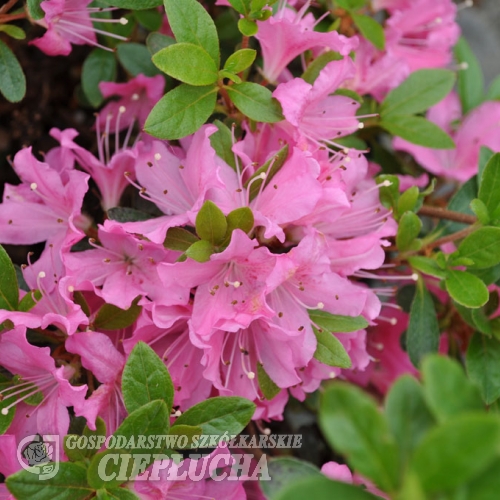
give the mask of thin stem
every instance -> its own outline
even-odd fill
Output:
[[[466,224],[473,224],[477,222],[477,218],[474,216],[437,207],[423,205],[417,214],[432,217],[440,219],[444,219]]]
[[[0,22],[1,24],[6,23],[8,23],[15,20],[24,19],[27,17],[26,13],[18,13],[20,14],[8,15],[0,15]]]
[[[3,14],[7,12],[16,4],[18,0],[9,0],[6,4],[1,7],[0,8],[0,14]]]
[[[472,225],[462,230],[447,236],[438,239],[434,241],[429,243],[424,249],[430,249],[438,247],[447,243],[456,241],[464,238],[476,230],[478,226]]]
[[[234,109],[232,103],[232,102],[225,88],[222,80],[221,79],[218,83],[219,89],[223,99],[225,105],[228,111],[228,115],[232,113]]]

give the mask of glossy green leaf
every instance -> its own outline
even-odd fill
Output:
[[[250,0],[228,0],[231,5],[235,10],[241,14],[245,15],[249,13],[250,11]]]
[[[227,229],[226,238],[232,234],[235,229],[239,229],[246,233],[248,233],[253,229],[254,225],[254,217],[252,212],[249,207],[241,207],[230,212],[227,217]]]
[[[355,10],[360,9],[366,5],[366,0],[335,0],[335,3],[337,7],[347,10]]]
[[[165,402],[169,411],[172,409],[174,394],[174,389],[172,381],[168,371],[164,363],[168,363],[168,358],[160,359],[153,349],[143,342],[138,342],[134,347],[128,358],[122,374],[122,390],[124,402],[127,410],[130,413],[155,400],[161,400]]]
[[[19,311],[26,312],[30,311],[38,302],[42,298],[42,294],[39,290],[35,290],[27,293],[19,303],[18,308]]]
[[[310,63],[305,71],[302,75],[301,78],[310,84],[314,83],[319,75],[322,69],[330,62],[338,60],[342,60],[343,57],[337,52],[330,50],[325,52],[320,55]]]
[[[197,234],[200,238],[209,242],[213,245],[217,244],[223,241],[228,227],[226,218],[221,210],[211,201],[207,200],[203,205],[197,215],[196,220],[196,230]]]
[[[180,251],[185,252],[194,243],[200,240],[196,235],[185,229],[180,227],[173,227],[168,229],[164,243],[165,248],[176,251]]]
[[[373,44],[376,48],[380,50],[384,50],[385,46],[385,36],[383,28],[380,23],[373,18],[369,16],[358,14],[350,14],[354,22],[363,36],[365,38]]]
[[[458,248],[461,257],[465,257],[474,261],[474,265],[468,266],[476,269],[489,268],[494,266],[500,263],[500,228],[494,227],[482,227],[465,238],[460,244]]]
[[[18,388],[9,381],[0,383],[0,390],[6,391],[2,393],[3,398],[0,402],[0,411],[6,408],[17,399],[21,395],[12,396],[15,399],[9,398],[9,394],[12,394],[14,392],[18,392]],[[17,408],[16,404],[7,410],[7,414],[5,415],[0,412],[0,435],[4,435],[9,428],[16,414]],[[10,386],[12,390],[8,390]]]
[[[136,299],[129,308],[125,310],[111,304],[104,304],[98,311],[93,323],[95,330],[115,330],[127,328],[133,324],[141,313],[142,307],[137,305],[138,299]]]
[[[455,47],[454,52],[458,63],[468,66],[458,72],[458,81],[457,85],[458,91],[462,105],[462,111],[464,115],[477,106],[482,102],[484,93],[484,80],[482,70],[479,62],[465,38],[461,37]]]
[[[233,143],[231,130],[222,122],[220,120],[216,120],[212,123],[217,127],[218,130],[210,136],[210,142],[217,155],[222,159],[232,168],[236,171],[236,164],[235,155],[232,150]]]
[[[479,386],[483,400],[486,404],[490,405],[496,401],[500,396],[500,343],[498,339],[494,338],[489,338],[476,332],[470,341],[467,353],[467,371],[469,378]]]
[[[170,140],[179,139],[196,132],[206,121],[212,113],[216,104],[217,90],[217,86],[195,87],[186,84],[182,84],[166,94],[155,106],[148,117],[145,124],[145,131],[151,135],[158,138]]]
[[[478,180],[478,184],[480,185],[484,171],[485,168],[487,164],[491,159],[494,156],[495,152],[489,148],[485,146],[481,146],[480,150],[479,161],[479,167],[477,176]]]
[[[128,207],[112,207],[107,212],[108,218],[122,223],[127,222],[134,222],[148,220],[154,217],[147,213]]]
[[[359,486],[356,486],[342,482],[333,481],[324,476],[322,477],[310,477],[302,479],[298,481],[293,481],[275,496],[272,500],[302,500],[309,498],[316,500],[332,500],[336,499],[349,500],[375,500],[378,498]]]
[[[206,50],[199,46],[191,43],[177,43],[160,50],[154,54],[152,60],[155,65],[162,71],[174,78],[188,84],[198,86],[204,86],[212,84],[216,82],[218,78],[218,69],[213,60]]]
[[[152,56],[162,49],[172,45],[176,43],[172,37],[156,32],[154,32],[149,34],[146,40],[146,45]]]
[[[45,12],[41,9],[40,5],[43,0],[27,0],[26,5],[29,15],[33,20],[39,20],[41,19],[45,16]]]
[[[401,84],[387,95],[382,104],[380,112],[383,120],[394,115],[411,115],[423,112],[439,102],[450,93],[455,82],[455,73],[449,70],[443,69],[423,69],[414,72]]]
[[[424,383],[424,396],[428,406],[438,421],[443,422],[452,419],[461,413],[475,411],[479,411],[483,409],[483,405],[478,388],[471,382],[467,378],[461,366],[454,360],[442,356],[435,355],[425,358],[422,364],[422,375]]]
[[[461,415],[432,430],[426,435],[417,449],[413,458],[411,466],[418,476],[423,489],[427,492],[451,491],[467,481],[472,479],[496,460],[500,443],[500,421],[497,416],[484,414],[475,415]]]
[[[248,82],[225,87],[230,98],[239,111],[251,119],[260,122],[272,123],[282,121],[284,118],[282,112],[280,103],[272,95],[271,91],[259,84]]]
[[[24,30],[19,27],[15,25],[5,24],[1,24],[0,27],[0,31],[5,33],[12,38],[19,40],[25,39],[26,38],[26,34]]]
[[[414,269],[430,276],[433,276],[442,279],[446,278],[447,274],[446,270],[441,269],[434,259],[426,257],[420,256],[412,256],[408,258],[408,261],[412,267]]]
[[[17,310],[19,301],[19,291],[17,278],[14,266],[10,258],[4,249],[0,244],[0,309],[5,309],[13,311]]]
[[[400,196],[397,207],[399,214],[403,214],[408,211],[414,211],[417,205],[420,194],[419,190],[417,186],[412,186],[404,192]]]
[[[485,167],[479,188],[478,197],[486,206],[491,216],[495,212],[500,205],[500,153],[496,153],[488,162]]]
[[[422,223],[419,217],[413,212],[408,211],[404,213],[400,220],[396,237],[396,243],[400,251],[406,251],[412,249],[416,239],[418,236],[422,227]]]
[[[344,368],[346,369],[351,368],[352,364],[351,360],[347,352],[341,342],[330,332],[313,328],[317,341],[317,346],[314,354],[314,358],[323,363],[329,366]]]
[[[182,425],[198,426],[202,428],[203,434],[220,436],[227,435],[236,435],[240,433],[249,422],[255,410],[255,404],[243,398],[237,397],[214,397],[201,402],[185,411],[175,422],[173,426]]]
[[[96,47],[85,60],[82,69],[82,88],[86,98],[93,107],[99,107],[102,103],[104,99],[99,87],[99,83],[109,81],[114,81],[116,77],[116,73],[117,67],[114,53]]]
[[[145,28],[149,31],[154,32],[160,29],[163,21],[163,17],[161,11],[157,9],[153,8],[154,9],[142,10],[134,10],[134,16],[139,23]]]
[[[243,35],[248,37],[256,35],[258,31],[258,27],[256,22],[245,18],[242,18],[238,20],[238,28],[239,30]]]
[[[396,443],[391,435],[386,421],[371,398],[357,387],[340,383],[329,386],[322,395],[319,418],[320,427],[327,440],[335,450],[345,456],[349,465],[360,474],[370,479],[385,491],[396,491],[399,481],[399,454]]]
[[[385,402],[385,412],[390,429],[399,446],[402,466],[404,468],[410,459],[415,449],[427,431],[435,425],[435,420],[426,405],[420,384],[414,378],[409,375],[403,375],[394,383],[390,389]]]
[[[178,43],[183,42],[195,44],[207,51],[218,69],[220,59],[219,44],[217,32],[214,22],[209,14],[201,4],[196,0],[183,0],[180,2],[177,0],[164,0],[165,7],[170,26]]]
[[[439,344],[439,338],[440,332],[433,300],[422,279],[420,278],[416,291],[411,308],[406,340],[407,346],[408,354],[413,364],[418,367],[423,357],[427,354],[433,352],[437,352]]]
[[[138,43],[129,42],[127,43],[122,43],[117,46],[117,55],[118,59],[127,72],[134,76],[141,74],[151,77],[160,73],[160,72],[151,61],[151,56],[150,52],[146,46]]]
[[[102,418],[97,417],[96,422],[96,430],[94,431],[90,430],[88,426],[86,425],[81,436],[87,437],[87,446],[82,448],[76,444],[80,436],[72,434],[69,434],[64,437],[63,444],[64,451],[69,460],[74,462],[77,461],[84,461],[92,457],[99,451],[100,447],[97,440],[98,437],[106,437],[106,425]]]
[[[86,475],[86,470],[82,465],[66,462],[59,462],[59,470],[53,478],[40,481],[39,476],[25,470],[21,470],[10,476],[6,479],[6,484],[9,491],[19,500],[52,500],[57,498],[59,500],[82,500],[88,497],[94,490],[88,485]]]
[[[271,379],[261,363],[257,363],[257,377],[258,383],[262,393],[267,400],[271,400],[278,394],[281,392],[281,388],[277,386],[275,382]]]
[[[483,306],[488,300],[489,293],[485,284],[477,277],[470,273],[464,271],[450,270],[448,276],[445,281],[446,289],[452,298],[461,305],[471,308],[477,308]]]
[[[215,251],[214,247],[209,241],[205,240],[199,240],[194,243],[185,251],[185,255],[190,258],[198,262],[205,262],[209,261],[211,256]]]
[[[26,90],[26,80],[23,70],[16,57],[10,49],[4,42],[0,40],[0,91],[7,100],[11,102],[19,102],[25,96]]]
[[[470,205],[471,209],[478,219],[482,224],[487,225],[490,223],[490,215],[486,206],[480,199],[477,198],[472,201]]]
[[[241,49],[230,55],[226,61],[224,65],[224,69],[231,72],[236,73],[243,71],[252,65],[255,60],[257,53],[254,49]]]
[[[395,115],[390,115],[382,119],[380,126],[392,134],[402,138],[414,144],[436,149],[455,149],[455,144],[449,135],[436,125],[422,117],[417,116]]]
[[[119,7],[125,9],[131,9],[135,10],[150,9],[159,6],[163,3],[162,0],[139,0],[141,1],[133,0],[100,0],[102,3],[113,6]]]
[[[334,315],[322,310],[309,310],[309,316],[312,322],[320,328],[331,333],[347,333],[357,331],[367,327],[368,323],[363,316],[346,316]]]

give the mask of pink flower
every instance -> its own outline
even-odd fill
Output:
[[[89,175],[76,171],[67,171],[60,174],[46,163],[40,162],[32,155],[31,148],[25,148],[16,154],[14,158],[13,167],[23,183],[16,186],[6,184],[2,203],[0,207],[0,243],[13,244],[30,244],[47,241],[59,241],[59,246],[63,240],[65,245],[74,244],[82,238],[83,234],[82,229],[88,225],[87,218],[81,215],[81,208],[84,196],[87,191]]]
[[[452,59],[451,49],[458,40],[460,30],[455,21],[456,13],[456,5],[450,0],[442,0],[438,2],[431,0],[416,0],[409,6],[400,10],[395,10],[387,21],[386,36],[388,53],[406,61],[412,71],[425,68],[437,68],[446,66]]]
[[[455,179],[462,182],[467,180],[477,173],[480,148],[486,146],[496,151],[500,151],[500,103],[495,101],[483,103],[468,114],[456,125],[457,121],[462,117],[460,102],[456,93],[452,92],[442,101],[428,111],[427,118],[450,134],[456,143],[456,149],[444,150],[432,149],[412,144],[400,138],[395,138],[393,143],[395,149],[403,150],[413,155],[418,162],[431,173]]]
[[[341,86],[344,81],[353,77],[355,69],[354,64],[348,56],[341,61],[333,61],[326,65],[312,85],[299,78],[280,84],[273,94],[282,104],[284,115],[289,123],[296,127],[301,135],[316,144],[320,141],[328,141],[336,137],[348,135],[360,128],[360,124],[356,116],[356,112],[359,107],[358,103],[347,97],[338,95],[330,95]]]
[[[104,9],[96,7],[88,8],[92,0],[45,0],[39,5],[45,13],[44,18],[36,23],[47,29],[46,33],[41,37],[30,42],[48,55],[52,56],[61,55],[68,55],[72,49],[71,44],[82,45],[86,44],[100,47],[107,50],[112,50],[97,43],[96,34],[103,34],[121,40],[126,40],[126,38],[94,28],[92,21],[105,22],[119,22],[123,25],[127,23],[127,19],[114,20],[90,17],[90,14],[114,9]]]
[[[333,31],[325,33],[315,32],[314,28],[317,22],[312,14],[304,15],[311,2],[307,2],[300,11],[296,12],[286,6],[280,9],[276,15],[263,22],[258,22],[258,32],[256,36],[261,46],[264,62],[263,73],[270,82],[275,82],[286,67],[293,59],[307,50],[318,48],[334,50],[346,56],[357,47],[357,38],[348,38]]]
[[[100,226],[98,233],[99,239],[102,245],[93,250],[65,254],[64,261],[67,267],[68,275],[75,277],[75,288],[81,285],[85,289],[92,289],[107,302],[123,309],[129,308],[133,300],[140,295],[147,295],[149,288],[155,285],[159,280],[156,269],[165,256],[165,250],[157,245],[144,241],[139,241],[133,236],[127,233],[117,224],[106,220],[104,226]]]
[[[152,146],[139,145],[139,151],[135,165],[135,170],[139,184],[140,194],[157,205],[167,215],[142,222],[124,223],[123,227],[128,231],[143,234],[152,241],[159,243],[163,243],[168,228],[191,223],[193,226],[197,214],[206,198],[206,193],[210,188],[223,185],[218,178],[218,165],[223,162],[217,158],[208,138],[217,130],[215,126],[206,125],[193,135],[189,145],[185,148],[185,157],[182,151],[176,150],[160,141],[153,141]]]
[[[110,101],[99,113],[98,119],[101,130],[107,126],[108,116],[116,119],[120,118],[116,128],[116,132],[126,129],[134,124],[137,119],[140,128],[142,128],[150,111],[163,94],[165,81],[162,75],[148,77],[140,73],[139,75],[125,83],[101,82],[99,85],[101,92],[105,98],[119,95],[120,99]]]
[[[9,405],[1,410],[5,415],[11,408],[20,405],[14,421],[9,429],[9,433],[16,434],[28,425],[35,431],[30,433],[66,435],[70,420],[67,407],[81,405],[87,391],[86,385],[76,387],[71,385],[69,381],[75,373],[75,368],[70,365],[63,365],[57,368],[48,347],[39,348],[30,344],[26,338],[26,329],[22,327],[16,327],[12,330],[6,331],[0,336],[0,365],[16,375],[20,375],[20,383],[14,386],[14,393],[3,395],[4,402],[8,401]],[[39,393],[43,395],[42,403],[35,407],[29,407],[21,403],[29,397]],[[30,417],[29,422],[26,417]]]
[[[91,372],[101,384],[91,395],[88,399],[79,402],[75,407],[76,416],[84,416],[90,429],[95,430],[95,422],[97,417],[101,417],[106,423],[107,434],[111,435],[119,426],[126,415],[125,407],[121,391],[121,376],[125,362],[125,357],[119,353],[107,335],[98,332],[89,331],[77,333],[68,338],[65,345],[68,351],[80,355],[82,365]]]

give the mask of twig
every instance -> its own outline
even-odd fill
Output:
[[[438,247],[447,243],[456,241],[466,237],[477,229],[477,226],[472,225],[462,230],[447,236],[438,239],[430,243],[423,248],[430,249]]]
[[[474,216],[437,207],[423,205],[417,214],[432,217],[440,219],[445,219],[461,223],[469,224],[473,224],[477,222],[477,218]]]

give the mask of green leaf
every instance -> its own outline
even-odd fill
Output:
[[[381,203],[387,208],[391,208],[397,210],[400,195],[399,190],[399,180],[397,176],[393,175],[382,174],[376,177],[376,182],[379,186],[379,195]],[[384,186],[380,186],[381,183]]]
[[[475,262],[473,265],[467,266],[475,269],[490,268],[500,263],[500,228],[494,227],[484,227],[477,230],[465,238],[460,244],[458,248],[461,257],[468,258]]]
[[[207,200],[203,205],[197,215],[195,224],[197,234],[201,239],[209,242],[213,245],[217,244],[223,241],[228,227],[226,218],[221,210],[211,201]]]
[[[403,192],[400,197],[397,206],[398,210],[398,214],[403,214],[408,211],[414,211],[417,205],[418,200],[420,195],[419,190],[417,186],[413,186]]]
[[[196,132],[206,121],[212,113],[215,107],[218,88],[216,86],[196,87],[182,84],[166,94],[155,106],[146,120],[144,131],[157,138],[170,140],[179,139]]]
[[[162,25],[163,17],[161,13],[158,9],[152,9],[146,10],[138,10],[134,11],[134,16],[139,23],[149,31],[154,32],[160,29]]]
[[[479,189],[478,196],[479,199],[484,202],[491,216],[494,213],[500,205],[500,153],[497,153],[491,158],[485,166]]]
[[[35,290],[27,293],[19,303],[18,310],[22,312],[27,312],[31,310],[43,296],[39,290]]]
[[[451,137],[435,124],[419,116],[391,115],[382,119],[380,126],[392,134],[402,138],[414,144],[436,149],[453,149],[456,147]]]
[[[420,113],[425,111],[445,98],[451,91],[455,82],[455,73],[449,70],[443,69],[424,69],[413,72],[401,85],[391,91],[383,101],[380,112],[383,120],[390,116],[397,115],[410,115]]]
[[[241,49],[230,55],[226,61],[224,65],[224,69],[234,73],[238,73],[243,71],[252,65],[255,60],[257,52],[252,49]]]
[[[165,402],[170,413],[173,403],[174,393],[174,389],[172,381],[168,371],[164,363],[153,350],[153,349],[143,342],[138,342],[134,347],[129,356],[123,371],[122,380],[122,391],[125,405],[128,412],[131,413],[149,403],[156,400],[161,400]],[[169,360],[165,358],[165,363]]]
[[[424,438],[414,454],[411,466],[418,476],[423,489],[427,492],[450,491],[472,479],[491,464],[496,458],[500,442],[500,421],[496,415],[477,414],[475,415],[461,415],[430,431]]]
[[[114,207],[107,210],[107,214],[109,219],[117,221],[122,223],[127,222],[132,222],[148,220],[154,217],[147,213],[128,207]]]
[[[218,128],[217,132],[213,133],[210,137],[211,146],[219,157],[225,161],[233,170],[237,171],[235,156],[232,150],[233,143],[231,131],[224,123],[219,120],[216,120],[212,123]]]
[[[302,75],[301,78],[311,85],[315,82],[321,71],[328,63],[334,61],[338,60],[342,60],[343,58],[338,52],[332,51],[327,51],[320,55],[310,63],[305,71]]]
[[[464,271],[450,270],[445,282],[446,289],[452,298],[461,305],[471,308],[477,308],[483,306],[488,300],[489,294],[486,285],[477,277],[470,273]]]
[[[487,208],[485,204],[479,199],[477,198],[472,201],[470,205],[471,209],[477,217],[482,224],[486,225],[490,223],[490,216]]]
[[[233,82],[237,84],[242,83],[243,80],[237,75],[231,72],[224,70],[220,70],[218,75],[220,79],[228,78],[229,79]]]
[[[277,457],[269,460],[268,465],[268,470],[271,481],[261,481],[260,486],[267,499],[274,500],[279,495],[281,491],[291,483],[307,477],[322,477],[320,470],[315,466],[308,462],[291,457]]]
[[[5,309],[13,311],[17,310],[19,301],[19,288],[15,268],[10,258],[4,249],[0,244],[0,309]]]
[[[418,284],[411,308],[406,340],[407,344],[408,354],[414,366],[418,367],[423,357],[428,353],[433,352],[437,352],[439,344],[439,338],[440,332],[433,301],[422,279],[420,279]]]
[[[59,500],[83,500],[93,493],[93,489],[87,484],[86,475],[86,469],[80,465],[67,462],[59,462],[59,470],[53,478],[40,481],[38,475],[22,470],[10,476],[6,479],[6,484],[9,491],[19,500],[53,500],[57,498]]]
[[[420,384],[412,377],[408,375],[403,375],[391,387],[385,402],[385,414],[391,431],[400,449],[401,463],[402,469],[406,468],[406,464],[410,459],[415,449],[428,430],[436,424],[434,418],[428,409],[425,402]]]
[[[96,108],[100,106],[104,99],[99,87],[100,82],[114,81],[116,77],[117,64],[114,53],[99,48],[95,48],[84,61],[82,69],[82,88],[86,98],[92,106]]]
[[[489,101],[498,100],[500,99],[500,76],[497,76],[490,85],[485,98],[485,101]]]
[[[239,229],[246,233],[248,233],[253,229],[254,225],[254,217],[252,212],[249,207],[241,207],[230,212],[227,217],[227,225],[226,240],[231,237],[232,232],[236,229]]]
[[[105,490],[101,489],[96,492],[97,496],[96,495],[97,500],[139,500],[138,496],[130,490],[126,488],[114,488],[109,490]]]
[[[271,181],[284,165],[288,157],[289,150],[289,146],[286,145],[282,148],[253,174],[245,183],[245,187],[249,189],[249,200],[253,201],[260,191],[263,182],[265,187],[270,184]],[[265,173],[265,179],[259,178]]]
[[[271,91],[259,84],[248,82],[243,83],[225,87],[225,88],[234,105],[246,116],[258,122],[272,123],[281,121],[284,119],[279,101],[273,97]]]
[[[239,30],[243,35],[248,37],[256,35],[258,31],[258,27],[256,22],[245,18],[242,18],[238,20],[238,28]]]
[[[165,7],[170,26],[177,42],[183,42],[195,44],[207,51],[218,69],[220,59],[219,44],[217,32],[215,25],[211,17],[202,5],[196,0],[183,0],[180,2],[177,0],[164,0]]]
[[[345,456],[350,466],[360,474],[372,480],[384,491],[394,491],[398,488],[399,476],[399,453],[395,442],[389,431],[386,420],[378,410],[374,401],[357,387],[339,383],[326,388],[321,400],[319,419],[321,429],[327,440],[335,450]]]
[[[27,0],[26,4],[30,18],[34,20],[38,20],[42,19],[45,15],[45,12],[41,9],[40,5],[43,0]]]
[[[231,5],[235,10],[241,14],[245,15],[249,13],[250,11],[250,0],[228,0]]]
[[[500,459],[497,459],[493,461],[487,469],[483,471],[471,481],[464,488],[466,492],[464,498],[476,500],[491,500],[496,498],[500,489]]]
[[[437,355],[426,357],[422,364],[422,375],[424,383],[424,396],[428,406],[439,422],[443,422],[452,419],[461,413],[482,410],[483,406],[480,394],[478,388],[468,380],[461,366],[455,360]]]
[[[4,42],[0,40],[0,91],[7,100],[11,102],[18,102],[22,100],[26,92],[26,80],[22,69],[16,57],[10,49]]]
[[[185,252],[186,256],[198,262],[206,262],[210,260],[210,256],[215,252],[213,245],[209,241],[203,240],[199,240],[191,245]]]
[[[214,397],[206,400],[190,408],[177,418],[173,426],[182,425],[198,426],[202,428],[204,434],[208,435],[221,436],[225,433],[232,435],[236,435],[240,433],[249,422],[255,410],[255,404],[243,398],[237,397]]]
[[[276,385],[265,370],[261,363],[257,363],[257,375],[258,383],[262,393],[267,400],[272,400],[275,396],[281,392],[281,388]]]
[[[106,468],[107,474],[111,475],[115,472],[115,477],[107,480],[103,476],[100,470],[104,467],[101,462],[108,454],[140,454],[144,452],[143,448],[137,447],[138,436],[158,436],[167,434],[170,426],[170,413],[164,401],[156,400],[143,406],[129,415],[122,423],[113,435],[117,438],[121,435],[127,444],[125,448],[110,448],[103,452],[97,453],[91,460],[87,473],[88,482],[94,489],[107,488],[111,489],[120,485],[125,481],[121,479],[123,471],[120,471],[121,463],[119,456],[118,465],[111,460]],[[148,449],[148,453],[151,453],[151,464],[154,453],[162,453],[162,448],[156,448]],[[130,438],[134,439],[135,446],[127,446]],[[130,476],[133,460],[131,460],[130,469],[126,471],[128,476]]]
[[[185,425],[177,425],[172,427],[171,427],[168,434],[171,436],[173,435],[180,436],[186,436],[187,440],[185,443],[181,441],[176,441],[175,449],[185,449],[196,448],[200,445],[195,438],[199,438],[203,433],[203,431],[201,427]]]
[[[191,43],[176,43],[165,48],[153,55],[152,61],[159,69],[174,78],[188,84],[198,86],[204,86],[212,84],[216,82],[218,78],[218,69],[215,63],[206,50],[199,46]]]
[[[335,0],[335,4],[340,8],[347,10],[356,10],[360,9],[366,5],[366,0]]]
[[[172,250],[184,252],[189,249],[191,245],[199,241],[198,237],[189,231],[183,228],[179,227],[173,227],[168,229],[164,243],[165,248]]]
[[[151,77],[160,73],[151,60],[151,53],[145,45],[137,43],[122,43],[117,45],[117,55],[118,59],[127,72],[134,76],[141,74]]]
[[[127,328],[133,324],[141,313],[142,307],[137,305],[138,299],[135,299],[130,308],[124,310],[112,304],[104,304],[98,311],[93,323],[95,330],[115,330]]]
[[[419,217],[413,212],[408,211],[404,213],[400,220],[396,237],[396,243],[400,251],[406,251],[412,249],[416,239],[422,228],[422,223]]]
[[[82,436],[85,436],[89,440],[87,447],[82,448],[74,444],[81,436],[70,434],[64,437],[63,443],[64,451],[68,458],[72,461],[84,461],[91,458],[99,451],[100,447],[97,446],[97,436],[106,438],[106,424],[99,416],[96,420],[96,430],[94,431],[90,430],[88,426],[85,426]]]
[[[469,378],[479,386],[483,400],[488,405],[494,403],[500,396],[500,342],[495,338],[489,338],[476,332],[470,341],[467,353],[467,371]]]
[[[346,369],[351,368],[352,364],[351,359],[340,341],[332,334],[326,331],[313,328],[317,341],[317,346],[314,354],[314,358],[323,363],[329,366],[344,368]]]
[[[484,80],[482,70],[479,62],[465,38],[461,37],[454,49],[455,56],[458,63],[464,63],[468,68],[458,71],[458,91],[462,105],[462,111],[464,115],[477,106],[482,102],[484,93]]]
[[[5,33],[9,36],[15,39],[21,40],[26,38],[26,35],[25,31],[17,26],[8,24],[3,24],[1,25],[0,26],[0,31],[4,32]]]
[[[369,16],[358,14],[353,13],[351,16],[354,22],[363,36],[375,46],[378,50],[384,50],[385,46],[385,36],[383,28],[379,22]]]
[[[156,32],[154,32],[149,34],[146,40],[146,45],[151,55],[153,55],[162,49],[167,47],[176,43],[172,37]]]
[[[310,477],[302,479],[298,481],[293,481],[273,498],[273,500],[302,500],[309,498],[316,500],[331,500],[335,499],[344,500],[377,500],[377,497],[369,493],[360,486],[356,486],[342,482],[333,481],[324,476],[322,477]]]
[[[484,171],[485,168],[487,164],[491,159],[495,153],[494,151],[489,148],[485,146],[481,146],[480,150],[479,163],[479,168],[477,176],[479,185],[481,183]]]
[[[436,277],[442,279],[446,278],[447,274],[446,270],[441,269],[434,259],[426,257],[420,256],[412,256],[407,259],[412,268],[425,274]]]
[[[4,435],[9,428],[16,414],[17,408],[14,404],[14,406],[8,409],[7,415],[0,414],[0,435]],[[0,403],[0,410],[2,410],[15,401],[8,396],[11,394],[19,391],[14,384],[11,389],[12,390],[6,391],[12,385],[10,381],[0,383],[0,387],[2,391],[5,390],[6,392],[2,393],[4,399]],[[16,396],[13,397],[16,399]]]
[[[124,9],[141,10],[150,9],[158,6],[162,4],[162,0],[139,0],[141,1],[133,0],[100,0],[103,4],[119,7]]]
[[[368,323],[363,316],[343,316],[331,314],[322,310],[309,310],[309,316],[312,322],[323,330],[332,333],[348,333],[364,329],[368,326]]]

